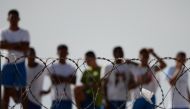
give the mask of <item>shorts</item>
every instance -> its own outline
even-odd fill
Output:
[[[72,109],[72,101],[70,100],[54,100],[52,104],[51,109]]]
[[[37,104],[32,102],[32,101],[29,100],[28,103],[28,109],[41,109],[41,106]]]
[[[126,101],[119,101],[113,100],[115,101],[110,100],[112,101],[109,101],[109,105],[110,109],[126,109]]]
[[[1,76],[2,82],[1,84],[6,87],[25,87],[26,85],[26,75],[27,75],[26,71],[25,62],[21,62],[17,63],[14,64],[12,63],[5,64],[3,67]]]
[[[99,109],[102,107],[100,106],[96,106],[95,101],[93,101],[93,99],[90,95],[86,94],[85,95],[85,99],[82,103],[81,101],[80,108],[83,109]]]
[[[151,104],[142,97],[137,99],[136,100],[134,104],[133,105],[133,109],[155,109],[155,105],[156,101],[155,94],[151,99],[153,104]]]

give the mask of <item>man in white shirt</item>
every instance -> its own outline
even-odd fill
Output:
[[[16,103],[21,102],[23,105],[24,109],[28,108],[27,107],[27,105],[26,100],[23,100],[25,95],[24,94],[26,93],[24,93],[26,85],[26,74],[25,63],[25,59],[24,57],[29,47],[29,41],[30,43],[29,35],[28,31],[25,30],[20,28],[18,25],[20,18],[19,19],[19,14],[17,10],[10,10],[8,14],[8,20],[10,24],[9,29],[3,30],[1,33],[1,35],[0,48],[8,51],[8,57],[7,55],[8,60],[4,66],[3,65],[2,74],[2,84],[4,87],[3,103],[3,107],[4,109],[8,109],[9,99],[12,96]],[[20,100],[16,99],[16,98],[20,97]]]
[[[54,63],[48,68],[49,74],[50,77],[52,82],[52,86],[51,88],[53,92],[53,102],[51,108],[52,109],[71,109],[72,107],[72,95],[71,84],[75,84],[76,80],[76,70],[73,66],[66,62],[68,53],[68,47],[65,45],[59,45],[57,49],[57,52],[59,57],[59,61],[58,63]]]
[[[166,75],[168,78],[168,80],[172,88],[171,99],[170,98],[169,108],[174,109],[188,109],[190,108],[188,95],[189,92],[188,87],[188,76],[189,70],[187,70],[186,66],[185,68],[186,58],[186,54],[183,52],[179,52],[176,57],[176,65],[172,67],[170,67]]]
[[[124,55],[123,50],[120,46],[114,48],[113,53],[115,60],[114,65],[111,64],[111,65],[106,66],[104,74],[105,75],[104,77],[105,81],[104,82],[104,90],[105,96],[104,98],[106,102],[106,108],[111,109],[126,109],[126,104],[128,97],[128,90],[132,88],[135,83],[134,83],[132,74],[130,70],[129,66],[127,63],[123,62]]]
[[[141,62],[135,69],[132,69],[133,74],[136,79],[134,80],[138,81],[138,84],[142,86],[137,87],[133,92],[134,92],[134,98],[136,99],[133,105],[133,109],[154,109],[155,107],[156,99],[155,95],[157,88],[158,84],[156,79],[158,79],[156,75],[156,73],[157,73],[165,68],[166,66],[165,62],[161,59],[158,56],[153,50],[154,49],[148,49],[144,48],[140,50],[139,54],[139,58]],[[149,99],[151,99],[152,104],[141,95],[140,94],[142,90],[142,88],[143,88],[153,93],[153,96]],[[149,64],[149,60],[150,54],[156,58],[159,65],[150,66]]]
[[[28,98],[28,109],[41,109],[41,93],[43,86],[44,79],[45,73],[43,72],[45,67],[41,64],[35,61],[36,57],[36,53],[34,48],[30,48],[28,52],[28,61],[26,69],[27,69],[27,82],[29,89],[28,96],[27,94]]]

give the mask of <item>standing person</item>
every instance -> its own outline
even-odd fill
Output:
[[[128,90],[132,88],[135,83],[134,82],[133,77],[128,64],[123,62],[124,55],[123,50],[120,46],[113,48],[113,55],[115,59],[115,65],[110,65],[106,66],[104,74],[105,74],[104,79],[105,77],[104,86],[104,90],[105,96],[104,98],[106,102],[106,108],[111,109],[126,109],[126,104],[128,97]]]
[[[153,50],[154,49],[150,49],[142,48],[139,53],[139,57],[141,62],[139,65],[140,66],[136,68],[135,71],[132,71],[134,75],[134,76],[137,80],[141,82],[142,88],[143,88],[150,91],[154,93],[151,99],[153,104],[149,103],[145,98],[140,95],[141,88],[136,89],[135,90],[135,94],[136,99],[133,105],[133,109],[154,109],[155,107],[156,99],[155,95],[157,88],[158,84],[154,75],[158,74],[156,73],[164,69],[166,66],[165,62],[161,59],[159,57]],[[159,64],[160,65],[154,65],[153,67],[149,66],[149,59],[150,55],[154,56],[157,60]]]
[[[29,47],[29,44],[30,40],[28,31],[21,28],[20,28],[18,24],[20,19],[19,14],[20,13],[16,10],[10,10],[8,13],[8,18],[9,24],[10,24],[8,29],[2,31],[1,34],[0,48],[8,51],[8,56],[9,62],[8,62],[3,66],[2,73],[2,84],[4,87],[3,103],[3,107],[4,109],[8,109],[8,108],[10,97],[14,97],[13,98],[16,103],[20,102],[20,100],[18,100],[18,97],[21,97],[21,102],[24,108],[25,109],[27,108],[27,100],[24,100],[25,95],[24,94],[26,93],[24,93],[26,85],[26,78],[25,59],[23,57],[26,53]]]
[[[83,100],[80,104],[81,109],[100,109],[102,105],[101,83],[100,78],[101,67],[97,64],[96,59],[95,53],[92,51],[88,51],[85,55],[86,62],[89,67],[89,68],[85,70],[82,76],[81,82],[83,83],[83,88],[85,89],[83,89],[85,97],[84,102]]]
[[[39,63],[35,61],[36,57],[36,53],[34,48],[30,48],[28,52],[28,56],[27,60],[28,58],[27,69],[26,67],[27,71],[27,84],[30,85],[30,89],[28,93],[28,109],[41,109],[41,94],[40,96],[43,86],[44,79],[45,73],[43,72],[44,70],[44,65],[42,65]]]
[[[177,52],[176,61],[176,65],[172,67],[170,67],[167,73],[168,80],[172,88],[171,98],[170,101],[169,108],[176,109],[188,109],[190,108],[188,98],[188,92],[189,94],[188,85],[188,76],[189,70],[187,70],[186,66],[185,68],[186,58],[186,54],[183,52],[179,52],[178,54]]]
[[[73,66],[66,62],[67,57],[68,53],[68,47],[65,45],[62,44],[57,47],[57,53],[59,57],[59,62],[57,63],[52,64],[48,69],[49,69],[49,75],[51,79],[52,83],[52,87],[51,87],[53,91],[54,95],[53,102],[51,108],[52,109],[72,109],[72,95],[71,84],[75,84],[76,80],[76,78],[75,74],[76,70]],[[47,92],[42,92],[45,93]]]

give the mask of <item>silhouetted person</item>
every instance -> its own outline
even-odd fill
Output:
[[[109,64],[111,65],[106,66],[104,74],[105,75],[104,77],[105,79],[104,84],[105,96],[104,98],[106,102],[106,108],[109,109],[126,109],[126,103],[128,99],[128,90],[132,88],[135,83],[134,84],[134,79],[131,72],[130,65],[124,62],[124,54],[123,50],[120,46],[113,48],[113,55],[115,59],[114,64],[116,65]]]
[[[20,20],[19,13],[17,10],[10,10],[8,13],[9,28],[2,31],[1,33],[1,37],[0,48],[8,51],[8,55],[7,56],[9,60],[3,67],[2,72],[2,84],[4,87],[3,103],[3,107],[4,109],[8,109],[8,108],[10,97],[13,97],[14,101],[17,103],[21,102],[23,105],[24,109],[28,108],[27,107],[27,100],[24,99],[25,95],[24,90],[25,92],[26,82],[26,78],[25,59],[23,57],[27,51],[29,47],[29,44],[30,40],[28,31],[27,31],[23,29],[18,26],[19,20]],[[14,61],[17,60],[16,62]]]
[[[186,59],[186,54],[183,52],[179,52],[178,54],[177,52],[176,59],[176,65],[172,67],[170,67],[166,75],[168,78],[168,80],[172,88],[170,100],[168,109],[169,108],[176,109],[188,109],[190,108],[189,103],[188,92],[189,94],[188,85],[188,76],[189,70],[186,69],[189,69],[185,67]]]
[[[55,63],[53,63],[49,68],[48,66],[49,73],[50,79],[51,77],[52,84],[51,88],[53,92],[53,100],[52,104],[51,109],[71,109],[72,107],[72,95],[71,84],[75,84],[76,82],[76,70],[73,66],[66,62],[68,53],[68,47],[65,45],[62,44],[57,47],[57,53],[59,57],[59,62]],[[45,91],[41,94],[46,94],[51,91],[49,90],[50,91]]]
[[[157,56],[157,54],[152,50],[154,49],[148,49],[144,48],[140,50],[139,55],[140,62],[141,62],[136,69],[133,69],[133,74],[136,79],[137,82],[138,80],[138,85],[141,85],[141,87],[136,88],[134,91],[134,95],[136,100],[135,101],[133,105],[133,109],[154,109],[155,107],[156,99],[155,95],[158,85],[158,84],[154,76],[156,77],[156,74],[165,68],[166,66],[165,62]],[[140,94],[141,89],[139,88],[143,88],[149,91],[154,93],[151,99],[151,100],[153,104],[152,104],[149,102],[143,97]],[[150,66],[149,63],[149,59],[150,55],[154,56],[154,58],[158,60],[159,65]]]
[[[43,88],[44,79],[45,73],[43,72],[44,70],[44,65],[43,65],[36,61],[36,53],[34,48],[30,48],[28,51],[28,55],[27,59],[28,61],[26,69],[27,69],[27,84],[29,85],[30,89],[27,96],[28,96],[28,109],[41,109],[41,102],[42,104],[41,96],[41,92]]]

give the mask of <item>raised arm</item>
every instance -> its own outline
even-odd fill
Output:
[[[169,79],[169,82],[171,86],[174,86],[175,85],[178,78],[181,72],[181,69],[176,69],[173,76]]]
[[[129,76],[129,80],[128,89],[130,90],[135,88],[139,86],[141,82],[138,80],[139,81],[135,81],[134,77],[130,72]]]
[[[166,63],[155,53],[153,49],[150,49],[148,50],[150,54],[151,54],[158,60],[159,64],[159,66],[155,67],[154,71],[157,72],[161,71],[162,70],[166,67]]]

